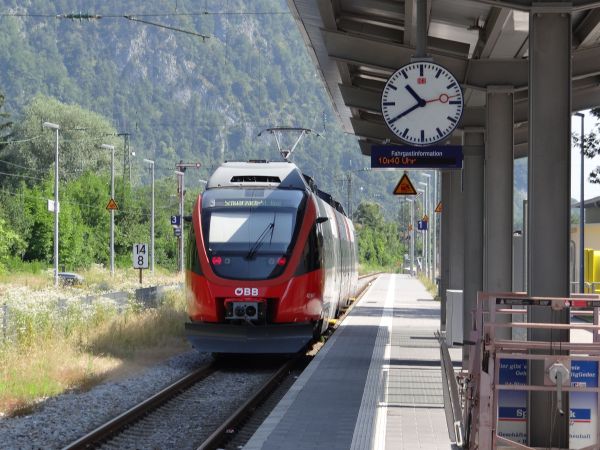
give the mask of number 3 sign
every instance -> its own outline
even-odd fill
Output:
[[[148,269],[148,248],[147,244],[143,243],[133,244],[133,269]]]

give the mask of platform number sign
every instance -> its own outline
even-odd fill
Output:
[[[148,269],[148,248],[147,244],[143,243],[133,244],[133,269]]]

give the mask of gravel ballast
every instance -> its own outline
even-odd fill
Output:
[[[123,380],[103,383],[86,392],[70,392],[44,401],[34,413],[21,417],[0,419],[0,447],[8,449],[57,449],[65,446],[124,411],[128,409],[182,377],[194,369],[211,362],[211,355],[190,351],[169,359],[164,363],[145,370],[136,375]]]

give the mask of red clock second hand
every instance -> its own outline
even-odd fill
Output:
[[[445,94],[440,94],[440,96],[438,98],[430,100],[427,100],[426,103],[429,103],[439,101],[442,103],[446,103],[448,102],[450,98],[457,97],[458,95],[458,94],[451,96],[448,95],[444,93]]]

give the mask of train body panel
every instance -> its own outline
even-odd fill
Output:
[[[209,180],[206,192],[198,198],[192,213],[187,259],[186,286],[190,322],[186,323],[187,334],[195,347],[201,351],[224,352],[295,352],[327,327],[328,320],[334,318],[353,290],[352,280],[357,278],[356,245],[351,221],[344,215],[340,205],[320,190],[291,163],[224,163]]]

